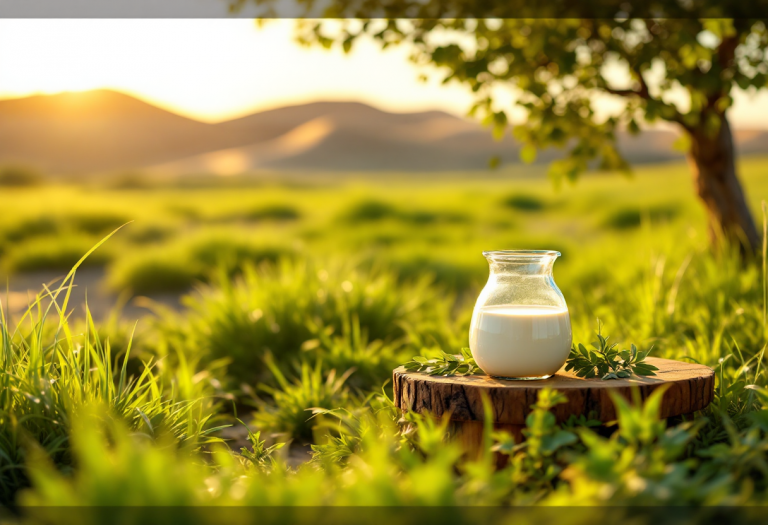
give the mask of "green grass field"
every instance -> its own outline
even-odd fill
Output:
[[[2,329],[2,383],[0,393],[0,498],[5,505],[293,505],[702,504],[732,505],[765,501],[768,489],[768,408],[763,356],[766,340],[762,259],[743,262],[728,249],[716,254],[709,249],[705,217],[684,164],[639,167],[632,178],[595,174],[556,190],[546,178],[508,173],[448,174],[441,176],[378,175],[367,178],[304,177],[121,189],[98,185],[55,184],[6,190],[0,222],[0,266],[9,283],[31,272],[66,273],[91,247],[120,224],[133,220],[90,255],[82,265],[104,268],[103,288],[113,294],[180,294],[180,309],[156,305],[137,325],[123,314],[94,311],[97,323],[65,301],[66,288],[56,297],[62,313],[45,298],[26,313],[6,309]],[[716,401],[694,420],[667,427],[655,416],[653,399],[643,408],[623,408],[617,425],[600,434],[580,423],[561,430],[544,415],[559,397],[552,392],[540,398],[524,444],[510,445],[509,436],[493,435],[498,449],[511,456],[507,468],[494,472],[490,455],[469,461],[452,445],[443,443],[445,424],[407,414],[412,432],[399,432],[404,421],[384,395],[392,368],[414,356],[457,351],[467,344],[470,311],[489,271],[480,251],[491,249],[556,249],[563,253],[554,273],[571,311],[575,342],[592,342],[598,317],[614,341],[653,348],[653,356],[695,360],[717,369]],[[761,221],[760,200],[768,195],[768,159],[745,159],[740,172],[756,218]],[[206,522],[204,513],[189,519]]]

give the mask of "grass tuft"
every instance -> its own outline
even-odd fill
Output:
[[[678,207],[674,205],[657,205],[644,209],[633,207],[628,207],[622,208],[611,213],[605,219],[604,224],[606,227],[618,230],[637,228],[641,225],[642,221],[646,218],[654,223],[663,222],[668,222],[675,218],[679,213]]]
[[[546,206],[546,202],[542,199],[533,195],[523,194],[514,194],[505,198],[501,203],[506,207],[515,210],[525,212],[538,212],[544,210]]]

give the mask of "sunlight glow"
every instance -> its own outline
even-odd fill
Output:
[[[457,84],[442,85],[440,74],[432,71],[426,84],[417,80],[422,70],[408,61],[408,48],[393,48],[383,51],[371,41],[362,41],[350,55],[316,48],[307,49],[293,42],[294,20],[271,20],[260,30],[252,20],[236,19],[153,20],[20,19],[0,21],[0,99],[102,88],[119,90],[185,116],[209,122],[220,121],[275,107],[321,100],[350,100],[364,102],[386,110],[400,112],[439,109],[460,115],[465,114],[474,100],[469,90]],[[768,128],[768,93],[752,96],[737,91],[731,117],[737,127]],[[513,96],[505,90],[498,90],[499,107],[512,108]],[[618,102],[607,97],[596,102],[602,112],[612,112]]]
[[[442,109],[463,115],[468,109],[473,97],[459,86],[441,86],[437,77],[429,85],[418,82],[419,70],[407,60],[407,49],[382,52],[372,43],[365,42],[349,56],[316,48],[308,49],[292,42],[292,20],[272,20],[259,30],[253,20],[231,19],[209,20],[0,20],[0,98],[6,98],[99,88],[117,89],[187,116],[208,121],[218,121],[273,107],[319,100],[357,100],[395,111]]]

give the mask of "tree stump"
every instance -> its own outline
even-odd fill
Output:
[[[537,399],[539,391],[547,387],[555,389],[566,396],[568,402],[553,407],[552,412],[560,424],[573,416],[583,415],[607,423],[616,419],[616,411],[610,397],[611,393],[620,394],[631,402],[633,389],[637,389],[641,399],[645,399],[657,388],[668,385],[661,404],[660,417],[665,418],[691,414],[704,408],[712,401],[714,393],[714,371],[709,367],[697,364],[650,357],[645,360],[659,368],[655,376],[612,380],[584,379],[562,369],[549,379],[537,381],[511,381],[482,376],[452,377],[432,376],[423,373],[406,371],[402,366],[393,371],[394,402],[401,410],[430,413],[438,417],[450,414],[452,436],[471,457],[481,453],[484,415],[482,392],[487,395],[493,411],[494,428],[510,432],[518,442],[523,438],[521,433],[526,419]]]

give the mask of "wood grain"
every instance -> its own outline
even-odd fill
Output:
[[[501,425],[523,425],[541,389],[551,387],[565,394],[568,402],[555,407],[552,411],[559,422],[564,422],[572,415],[585,415],[607,423],[617,418],[610,394],[617,393],[632,401],[632,391],[636,389],[641,399],[646,399],[657,387],[668,385],[662,404],[660,417],[667,418],[695,412],[704,409],[711,401],[714,394],[714,371],[707,366],[659,358],[647,358],[647,362],[658,367],[657,376],[604,381],[600,379],[584,379],[576,377],[574,373],[562,370],[549,379],[538,381],[506,381],[485,376],[451,377],[430,376],[417,372],[408,372],[402,366],[393,372],[394,402],[404,411],[429,412],[439,417],[449,412],[452,421],[483,421],[482,391],[486,393],[491,401],[495,423]]]

